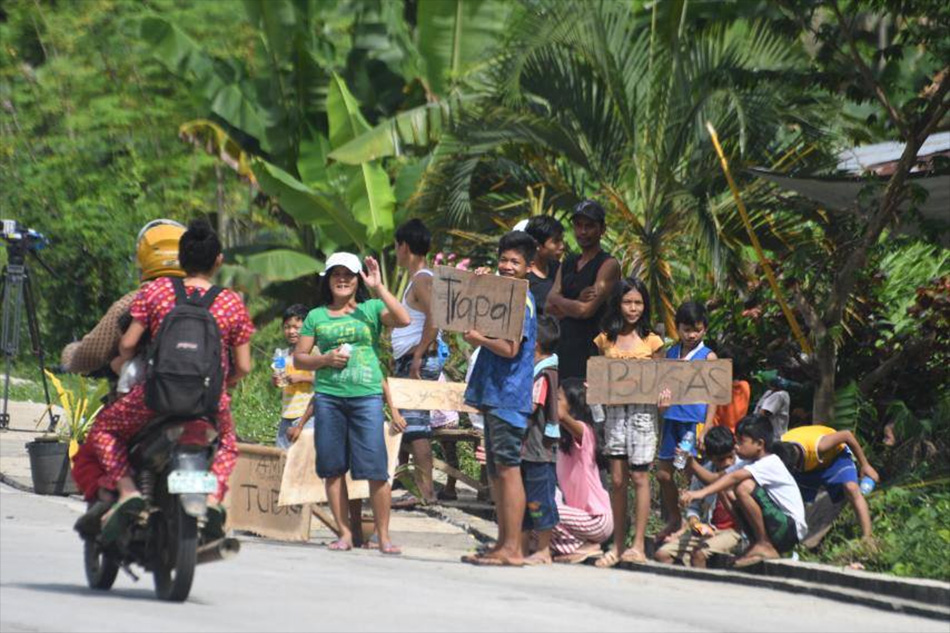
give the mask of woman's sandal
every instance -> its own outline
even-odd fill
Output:
[[[478,557],[471,561],[475,566],[488,566],[511,567],[521,567],[525,566],[525,562],[515,563],[508,560],[495,557]]]
[[[614,549],[610,549],[594,563],[595,567],[602,569],[610,568],[614,567],[621,562],[619,557]]]
[[[101,533],[101,538],[104,543],[110,543],[116,540],[125,528],[129,519],[133,518],[144,510],[146,506],[144,498],[139,494],[135,494],[127,497],[119,502],[102,517],[103,525]]]
[[[330,551],[349,551],[353,548],[352,544],[342,539],[337,539],[339,540],[334,541],[327,546]]]
[[[402,554],[402,550],[397,546],[390,542],[379,546],[380,553],[384,555],[397,556]]]
[[[620,562],[636,564],[644,564],[648,562],[644,554],[635,548],[628,548],[620,557]]]
[[[589,551],[585,551],[575,552],[571,554],[557,556],[553,558],[553,563],[566,564],[582,564],[591,559],[599,559],[603,556],[603,552],[599,550],[593,550]]]

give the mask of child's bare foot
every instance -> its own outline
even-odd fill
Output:
[[[524,559],[524,564],[528,566],[549,565],[553,562],[551,554],[549,549],[544,549],[536,552]]]
[[[770,544],[755,544],[746,551],[743,556],[737,559],[734,564],[735,567],[744,567],[749,566],[764,560],[768,560],[777,559],[781,557],[780,553]]]

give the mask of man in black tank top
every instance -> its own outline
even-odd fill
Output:
[[[620,277],[619,261],[601,249],[601,240],[606,230],[605,211],[600,204],[592,200],[586,200],[576,205],[572,218],[572,225],[581,253],[568,256],[558,271],[553,287],[547,297],[545,312],[560,319],[561,336],[558,350],[560,379],[578,377],[586,378],[586,367],[588,358],[597,352],[592,340],[601,332],[601,323],[606,301]]]

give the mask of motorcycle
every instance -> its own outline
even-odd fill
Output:
[[[218,443],[218,434],[212,421],[207,419],[189,420],[165,417],[155,419],[144,427],[130,442],[129,455],[136,484],[145,502],[145,510],[126,522],[126,527],[115,540],[106,543],[100,534],[84,536],[84,565],[88,584],[92,589],[105,590],[111,589],[120,568],[138,581],[130,566],[135,563],[153,574],[156,593],[161,600],[182,602],[189,596],[196,565],[232,557],[240,550],[237,539],[223,537],[223,525],[213,534],[208,521],[207,495],[217,490],[217,481],[210,468]]]

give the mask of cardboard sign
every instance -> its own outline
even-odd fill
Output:
[[[318,458],[315,448],[313,429],[304,429],[286,455],[286,463],[279,489],[278,506],[298,504],[327,503],[325,483],[316,473],[316,463]],[[392,480],[398,460],[398,455],[402,434],[390,434],[388,425],[384,432],[388,455],[388,475]],[[367,480],[354,480],[347,472],[346,481],[349,499],[369,499],[369,485]]]
[[[587,401],[591,404],[655,404],[661,391],[667,388],[672,391],[672,404],[728,404],[732,398],[732,360],[714,360],[686,361],[670,359],[628,360],[593,357],[588,360],[588,384]]]
[[[492,275],[478,275],[452,267],[438,266],[435,270],[430,311],[430,316],[435,326],[441,329],[461,332],[474,329],[487,336],[515,341],[521,339],[528,288],[527,281]]]
[[[276,448],[249,444],[238,444],[238,460],[229,482],[229,491],[225,502],[228,508],[228,527],[251,532],[267,538],[289,541],[308,541],[310,536],[311,510],[309,506],[294,505],[281,507],[278,503],[284,468],[284,452]]]
[[[397,378],[387,378],[394,406],[399,409],[410,410],[424,410],[431,411],[435,410],[454,411],[473,413],[478,412],[474,408],[464,404],[464,394],[466,387],[466,383],[441,382],[426,380],[417,380]]]

